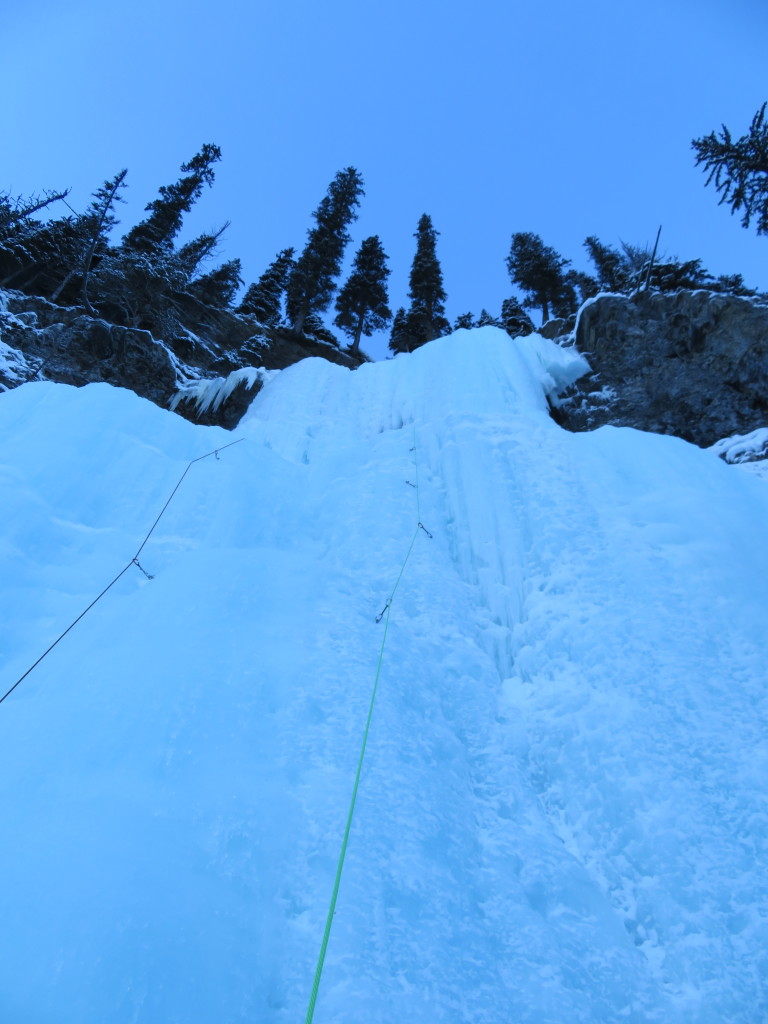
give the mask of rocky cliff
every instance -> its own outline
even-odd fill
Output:
[[[0,291],[0,392],[31,380],[50,380],[79,386],[99,381],[125,387],[165,408],[179,391],[203,381],[216,379],[248,366],[266,369],[281,369],[309,356],[319,356],[354,369],[361,361],[329,343],[262,326],[250,317],[240,316],[223,309],[213,309],[186,295],[175,297],[180,326],[169,339],[155,339],[148,331],[116,325],[87,315],[82,307],[61,307],[45,299],[14,291]],[[192,402],[179,401],[175,409],[188,418],[233,428],[260,386],[258,375],[243,375],[242,383],[223,406],[202,413]]]
[[[594,372],[573,388],[555,415],[570,430],[586,430],[605,424],[635,427],[648,431],[677,435],[704,447],[722,438],[751,431],[768,423],[768,301],[702,291],[682,291],[674,293],[644,292],[632,297],[601,293],[581,308],[573,337],[576,347],[586,356]]]
[[[632,297],[603,293],[581,307],[571,341],[587,357],[593,371],[574,386],[553,414],[569,430],[588,430],[606,423],[677,435],[703,446],[737,434],[747,434],[768,424],[768,301],[702,291],[640,293]],[[170,339],[156,340],[147,331],[120,326],[86,316],[82,307],[65,308],[19,292],[0,292],[0,391],[31,380],[47,379],[80,386],[97,380],[128,388],[166,408],[180,391],[189,397],[174,402],[174,409],[193,420],[234,428],[261,385],[262,375],[243,368],[281,369],[308,356],[319,356],[354,369],[362,361],[326,341],[295,336],[286,331],[266,329],[251,318],[207,306],[188,296],[176,296],[180,327]],[[218,392],[216,383],[206,392],[205,381],[221,381],[225,402],[201,400]],[[562,320],[545,326],[541,333],[561,334],[572,326]]]

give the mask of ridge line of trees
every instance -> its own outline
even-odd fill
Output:
[[[118,222],[115,212],[126,186],[126,168],[97,188],[86,211],[42,221],[37,216],[68,197],[69,189],[23,198],[0,192],[0,285],[47,296],[55,303],[80,303],[88,314],[165,335],[178,329],[185,295],[211,307],[230,308],[267,329],[283,330],[339,344],[320,318],[334,305],[334,325],[348,337],[350,353],[358,355],[362,338],[391,325],[389,348],[394,353],[410,351],[461,327],[499,325],[512,334],[526,334],[535,329],[525,310],[539,309],[543,319],[571,317],[582,302],[602,291],[631,295],[645,287],[656,290],[705,289],[743,296],[754,296],[739,274],[712,276],[699,260],[655,259],[647,246],[607,245],[591,234],[583,243],[594,272],[580,271],[532,231],[514,232],[506,262],[511,284],[524,296],[505,299],[498,317],[483,309],[476,320],[471,313],[460,314],[451,327],[445,315],[446,294],[437,249],[438,234],[428,213],[421,214],[415,234],[416,248],[409,276],[408,303],[391,312],[387,290],[390,266],[379,235],[365,237],[355,254],[346,282],[336,285],[364,190],[362,177],[353,166],[338,172],[315,211],[303,251],[285,247],[234,306],[243,282],[241,260],[232,258],[207,271],[201,269],[215,254],[228,223],[176,246],[184,219],[207,187],[213,186],[220,148],[207,142],[181,169],[179,180],[159,188],[157,197],[145,206],[146,216],[115,244],[109,240]],[[753,117],[747,134],[735,140],[726,126],[691,142],[697,159],[720,197],[746,228],[755,223],[758,235],[768,233],[768,103],[764,103]]]

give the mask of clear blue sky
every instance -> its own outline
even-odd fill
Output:
[[[366,235],[379,234],[392,262],[391,305],[405,304],[417,220],[428,211],[438,231],[449,318],[485,307],[495,313],[511,290],[504,262],[513,231],[535,231],[578,267],[589,269],[581,243],[591,233],[611,244],[651,242],[662,223],[662,250],[683,259],[699,257],[714,274],[741,272],[749,285],[768,290],[768,240],[740,227],[694,165],[690,141],[725,123],[739,135],[768,95],[768,4],[763,0],[648,0],[642,4],[600,0],[542,2],[402,0],[368,6],[348,0],[262,2],[142,0],[119,6],[88,0],[35,0],[4,11],[2,87],[5,141],[0,188],[23,194],[71,185],[70,203],[81,210],[102,181],[128,166],[128,205],[121,210],[124,230],[141,218],[142,209],[204,142],[216,142],[224,151],[215,182],[188,220],[188,235],[231,220],[220,258],[241,257],[246,281],[255,280],[281,247],[302,247],[312,214],[336,171],[351,164],[364,175],[367,195],[353,233],[355,247]]]

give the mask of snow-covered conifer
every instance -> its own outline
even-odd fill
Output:
[[[438,234],[432,223],[430,216],[425,213],[421,217],[415,234],[417,245],[409,280],[410,316],[414,324],[418,324],[419,345],[448,333],[450,327],[445,317],[444,302],[446,298],[440,264],[436,252],[436,241]]]
[[[212,186],[214,179],[213,165],[221,159],[221,151],[218,146],[206,143],[199,152],[187,163],[180,165],[184,176],[172,185],[159,187],[159,197],[148,204],[145,209],[150,216],[130,230],[123,240],[123,245],[126,249],[141,253],[156,253],[169,251],[182,225],[184,214],[189,212],[202,193],[204,185]]]
[[[575,294],[571,285],[565,280],[564,269],[571,262],[562,257],[552,248],[545,245],[539,236],[531,232],[513,233],[510,252],[506,262],[512,283],[519,286],[527,295],[523,305],[529,308],[541,308],[544,323],[550,318],[550,310],[556,316],[566,316],[575,310],[576,305]]]
[[[242,284],[241,269],[241,262],[239,257],[224,263],[210,272],[201,276],[191,283],[188,290],[195,297],[207,305],[218,308],[225,308],[231,305],[239,288]]]
[[[298,335],[303,332],[306,319],[310,313],[321,313],[328,309],[336,289],[335,281],[340,272],[345,249],[350,238],[348,227],[357,216],[356,210],[364,193],[362,177],[354,167],[348,167],[336,175],[323,199],[314,214],[315,226],[309,230],[307,244],[291,270],[286,293],[287,312],[294,330]]]
[[[256,282],[250,285],[237,309],[238,313],[253,315],[260,323],[270,326],[278,324],[282,317],[282,299],[293,264],[294,248],[288,248],[281,251]]]
[[[387,265],[387,258],[378,235],[364,240],[355,258],[350,276],[341,290],[336,301],[337,316],[334,323],[352,339],[351,352],[357,353],[362,335],[369,337],[373,331],[383,329],[393,316],[389,308],[386,284],[390,271]]]
[[[475,325],[473,314],[470,312],[466,312],[457,317],[453,325],[453,330],[466,329],[472,329]]]

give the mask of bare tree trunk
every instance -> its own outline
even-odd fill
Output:
[[[303,330],[305,318],[305,314],[301,312],[297,317],[295,321],[292,326],[294,333],[300,336],[303,334]]]
[[[72,268],[67,274],[61,283],[52,294],[49,301],[56,303],[64,290],[72,278],[77,272],[76,268]]]
[[[361,337],[364,324],[365,314],[365,310],[359,314],[352,345],[350,349],[351,354],[356,355],[358,354]]]
[[[657,234],[656,240],[647,271],[643,291],[648,291],[650,284],[650,278],[655,259],[662,226],[660,224]]]
[[[25,265],[20,268],[12,272],[0,281],[0,287],[9,287],[12,282],[29,270],[29,266]]]
[[[8,287],[20,277],[22,278],[21,283],[16,286],[21,290],[29,288],[41,275],[43,271],[39,268],[36,269],[34,264],[26,264],[5,277],[0,283],[0,287]],[[31,275],[24,279],[24,274]]]

